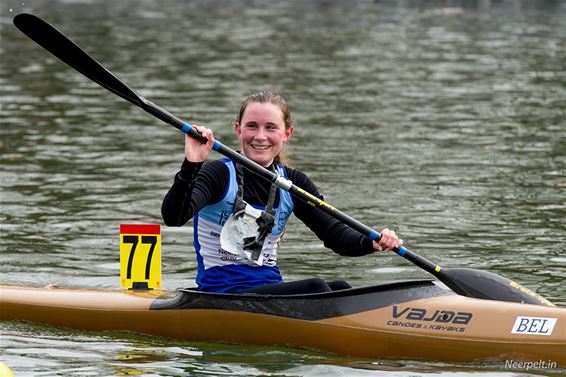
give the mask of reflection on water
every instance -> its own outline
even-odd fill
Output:
[[[18,376],[55,375],[111,375],[115,376],[134,375],[188,376],[225,375],[246,377],[253,376],[283,376],[287,377],[314,376],[373,376],[377,375],[400,376],[412,376],[431,373],[458,376],[476,375],[486,370],[501,376],[514,375],[506,371],[503,364],[492,364],[487,368],[477,363],[469,363],[458,365],[435,362],[416,362],[405,360],[376,360],[330,355],[313,351],[276,347],[261,347],[165,340],[121,333],[88,334],[19,323],[1,324],[3,341],[1,345],[3,359],[7,360]]]
[[[136,222],[160,222],[160,202],[182,160],[182,135],[72,71],[20,34],[10,22],[18,11],[33,12],[54,24],[140,93],[190,122],[209,126],[226,145],[237,147],[230,123],[245,94],[270,86],[287,96],[298,123],[290,148],[293,165],[311,175],[329,202],[370,226],[396,228],[409,248],[444,266],[487,269],[518,281],[560,305],[565,305],[566,181],[566,52],[565,3],[561,1],[517,2],[465,1],[436,2],[400,1],[191,1],[8,1],[1,5],[0,81],[1,109],[1,283],[115,288],[118,284],[118,224]],[[279,262],[287,280],[316,276],[347,279],[354,285],[367,285],[397,279],[423,278],[429,275],[394,255],[349,259],[333,255],[301,224],[294,220],[288,227]],[[51,345],[26,344],[26,330],[11,326],[2,340],[16,346],[5,358],[16,369],[41,362],[45,371],[70,370],[79,353],[87,375],[103,365],[110,374],[134,372],[142,360],[101,357],[100,338],[70,335],[63,341],[39,330],[37,339]],[[163,364],[172,365],[168,373],[206,373],[312,375],[343,372],[328,366],[335,358],[319,355],[312,364],[304,354],[284,350],[284,370],[254,370],[256,363],[239,353],[234,360],[197,358],[195,369],[177,366],[175,359],[188,357],[166,347],[143,373],[158,373]],[[164,287],[192,286],[197,267],[192,248],[192,229],[162,228]],[[117,354],[136,354],[137,347],[117,337],[103,340]],[[413,370],[445,372],[442,366],[416,363]],[[203,352],[211,345],[181,346],[179,352]],[[270,350],[249,352],[268,364]],[[390,364],[392,373],[405,374],[405,364]],[[339,365],[348,373],[365,373],[348,363]],[[54,343],[63,353],[49,356]]]

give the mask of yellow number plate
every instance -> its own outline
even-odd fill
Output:
[[[161,288],[161,247],[160,224],[120,224],[120,273],[121,287],[125,289],[142,289]]]

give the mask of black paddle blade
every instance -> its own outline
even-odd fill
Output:
[[[523,303],[551,306],[556,306],[540,295],[525,287],[513,281],[493,273],[481,270],[462,268],[456,268],[452,269],[442,269],[443,276],[437,275],[438,278],[456,293],[464,296],[484,299]]]
[[[13,21],[16,27],[31,39],[58,58],[90,79],[107,89],[137,106],[142,107],[142,98],[120,80],[91,57],[62,33],[44,21],[34,15],[22,13],[16,16]]]

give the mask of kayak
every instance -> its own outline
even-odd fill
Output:
[[[448,361],[537,362],[544,361],[555,367],[566,366],[566,308],[479,299],[457,295],[433,280],[417,280],[313,294],[275,295],[208,293],[186,288],[173,291],[42,288],[15,286],[0,286],[0,320],[25,321],[84,331],[126,331],[162,337],[195,341],[220,342],[255,345],[275,345],[307,348],[344,355],[374,358],[414,359]]]

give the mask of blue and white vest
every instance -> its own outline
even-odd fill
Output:
[[[198,269],[196,281],[199,290],[203,291],[220,292],[238,291],[263,285],[283,282],[277,263],[277,248],[280,237],[284,230],[285,225],[293,210],[294,206],[291,194],[284,190],[279,188],[279,203],[275,209],[275,222],[271,234],[266,235],[264,250],[264,261],[262,266],[258,266],[238,255],[230,253],[222,249],[220,243],[220,234],[224,225],[232,213],[236,199],[238,187],[236,169],[233,161],[227,158],[221,160],[229,170],[228,184],[223,196],[218,202],[208,205],[199,211],[194,218],[194,244],[197,255]],[[287,178],[286,170],[283,166],[277,165],[278,174]],[[253,206],[258,209],[265,210],[265,208]]]

